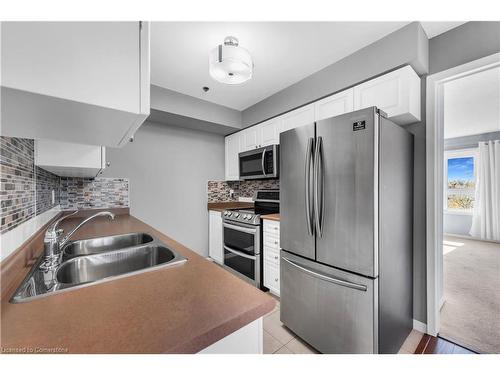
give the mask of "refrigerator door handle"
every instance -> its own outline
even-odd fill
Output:
[[[282,261],[283,260],[302,271],[313,276],[322,280],[346,287],[362,291],[367,291],[367,286],[335,278],[316,272],[296,263],[293,261],[285,257],[282,257]]]
[[[314,142],[314,138],[309,138],[307,146],[305,162],[305,213],[307,225],[308,233],[311,237],[314,234],[313,219],[311,212],[311,206],[310,202],[311,194],[310,190],[311,174],[311,165],[313,149]]]
[[[324,211],[323,213],[324,205],[323,193],[324,191],[323,186],[324,182],[323,173],[323,169],[322,162],[323,164],[322,153],[322,136],[317,137],[317,142],[315,150],[314,161],[314,212],[315,218],[316,232],[321,239],[322,235],[323,219]]]

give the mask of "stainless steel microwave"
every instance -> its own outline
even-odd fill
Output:
[[[279,178],[279,145],[276,144],[239,153],[239,163],[240,179],[246,180],[251,179]]]

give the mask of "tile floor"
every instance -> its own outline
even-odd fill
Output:
[[[280,303],[278,298],[271,294],[278,301],[274,310],[264,317],[264,334],[263,338],[264,350],[264,354],[320,354],[316,350],[299,338],[291,331],[282,324],[280,320]],[[423,336],[423,334],[415,330],[413,330],[401,347],[399,354],[413,354]]]
[[[264,350],[264,354],[318,354],[318,352],[303,341],[281,323],[279,316],[280,316],[280,303],[276,296],[277,302],[275,309],[264,318],[264,334],[263,338]]]

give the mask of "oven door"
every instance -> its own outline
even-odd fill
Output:
[[[224,256],[223,261],[224,267],[232,272],[242,276],[256,286],[260,287],[260,226],[244,226],[240,224],[235,224],[224,222],[223,226]]]
[[[272,145],[265,147],[240,153],[239,162],[240,178],[245,180],[249,179],[278,178],[278,167],[279,163],[278,156],[278,145]]]

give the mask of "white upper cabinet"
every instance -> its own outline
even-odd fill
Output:
[[[85,145],[72,143],[48,140],[35,140],[35,165],[36,165],[57,175],[69,177],[95,177],[106,167],[105,154],[105,148],[100,146]]]
[[[261,136],[260,125],[256,125],[243,130],[241,133],[242,133],[243,143],[241,150],[242,151],[247,151],[253,149],[259,148],[261,143]]]
[[[225,137],[225,180],[230,181],[235,180],[239,180],[239,154],[241,151],[241,142],[244,137],[242,136],[242,132],[239,132]]]
[[[41,138],[89,144],[119,146],[127,142],[149,114],[150,66],[149,49],[149,24],[138,22],[2,22],[1,38],[2,90],[2,134],[37,139]]]
[[[279,136],[281,129],[283,121],[282,117],[278,117],[264,122],[258,125],[260,133],[261,145],[262,147],[270,145],[279,143]]]
[[[354,109],[356,110],[372,106],[376,106],[387,114],[388,118],[398,124],[404,125],[420,121],[420,79],[410,65],[404,67],[359,85],[354,88]]]
[[[392,121],[398,124],[403,125],[420,121],[420,79],[411,66],[407,66],[376,78],[354,87],[335,94],[272,119],[243,130],[230,136],[241,135],[240,152],[272,144],[279,144],[279,133],[317,121],[372,106],[376,106],[385,112]],[[228,146],[228,138],[226,136],[226,180],[235,180],[239,178],[238,169],[238,153]],[[236,139],[229,142],[236,144]]]
[[[354,88],[349,89],[322,99],[314,103],[315,109],[315,120],[317,121],[331,117],[337,116],[346,113],[354,111]]]
[[[283,120],[283,123],[281,131],[282,132],[304,125],[313,123],[315,120],[315,110],[314,103],[301,107],[286,114],[282,116]]]

